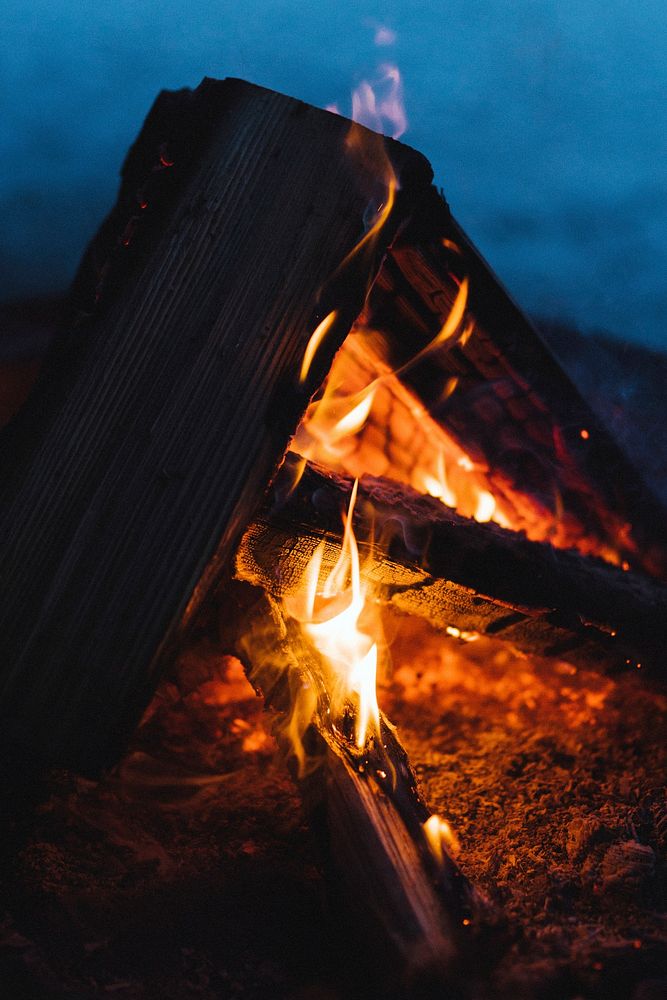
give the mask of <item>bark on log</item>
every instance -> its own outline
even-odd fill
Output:
[[[432,341],[450,310],[463,276],[469,278],[469,315],[476,323],[470,338],[456,338],[407,371],[402,378],[435,417],[479,465],[488,469],[489,490],[511,508],[519,497],[533,498],[541,511],[551,512],[551,520],[569,518],[571,538],[596,539],[600,548],[612,545],[623,560],[662,579],[667,579],[667,513],[637,469],[603,427],[529,321],[524,316],[452,216],[446,201],[434,189],[417,217],[390,252],[370,296],[365,316],[368,326],[383,333],[394,368],[404,364]],[[457,388],[443,399],[443,387],[455,377]]]
[[[154,688],[161,655],[231,553],[282,458],[310,395],[322,380],[333,355],[360,310],[386,244],[430,185],[431,169],[418,153],[360,128],[357,133],[363,157],[351,155],[345,144],[350,122],[242,81],[206,81],[196,90],[160,96],[125,164],[119,201],[87,255],[75,287],[72,315],[26,407],[6,430],[0,444],[1,484],[0,721],[3,736],[50,760],[93,772],[116,757]],[[388,196],[379,152],[401,176],[401,195],[378,239],[340,267],[368,228],[369,211]],[[297,378],[306,346],[318,321],[335,307],[339,315],[303,386]]]
[[[284,616],[279,605],[260,589],[233,581],[222,590],[221,639],[224,648],[240,656],[250,680],[276,718],[275,734],[288,756],[292,748],[288,735],[290,715],[294,712],[294,691],[305,686],[316,692],[316,707],[304,739],[310,758],[299,783],[310,815],[323,815],[326,851],[335,868],[332,875],[346,919],[355,929],[355,937],[372,952],[376,988],[383,987],[382,995],[402,997],[440,995],[467,996],[473,993],[472,982],[479,959],[477,949],[496,919],[484,898],[470,884],[444,846],[437,858],[423,828],[430,814],[418,791],[410,763],[393,729],[381,718],[382,745],[371,738],[362,751],[331,722],[325,683],[316,651],[305,641],[299,626]]]
[[[366,575],[378,588],[382,598],[404,612],[424,617],[437,627],[496,636],[529,653],[557,657],[582,666],[608,669],[637,668],[664,675],[667,638],[667,587],[637,573],[623,571],[603,561],[538,543],[490,523],[482,524],[463,518],[435,499],[388,480],[365,477],[361,480],[354,522]],[[308,465],[296,488],[291,492],[278,480],[266,506],[244,535],[236,557],[237,576],[280,595],[293,593],[300,584],[306,564],[321,539],[326,541],[324,565],[333,566],[340,550],[340,516],[349,499],[351,481]],[[285,482],[291,479],[286,467]]]

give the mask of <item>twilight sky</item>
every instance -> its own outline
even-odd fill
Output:
[[[476,0],[307,3],[294,0],[95,0],[4,0],[0,55],[0,299],[66,288],[83,248],[114,199],[120,164],[158,90],[196,85],[203,76],[239,76],[321,106],[334,102],[349,114],[351,89],[385,60],[397,63],[403,75],[409,128],[403,139],[427,155],[458,219],[522,306],[534,314],[576,323],[667,350],[667,58],[667,4],[662,0]],[[397,36],[392,45],[374,44],[378,24]]]

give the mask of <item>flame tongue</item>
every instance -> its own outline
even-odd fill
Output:
[[[322,657],[326,672],[333,725],[339,725],[352,704],[355,717],[355,743],[362,750],[370,736],[379,734],[380,720],[376,695],[377,645],[372,636],[360,628],[360,622],[367,608],[367,593],[361,579],[359,552],[352,525],[352,517],[359,484],[355,481],[347,514],[344,518],[345,528],[341,553],[332,570],[322,579],[325,542],[319,545],[308,564],[300,594],[286,599],[286,608],[291,616],[301,623],[304,633]]]
[[[353,92],[352,99],[352,120],[368,127],[377,132],[390,134],[395,140],[404,134],[407,128],[407,120],[403,100],[403,90],[400,72],[396,65],[386,63],[379,66],[377,79],[371,81],[363,80]]]

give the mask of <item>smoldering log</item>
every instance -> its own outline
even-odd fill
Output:
[[[667,588],[636,572],[626,572],[603,561],[534,541],[490,523],[482,524],[457,514],[434,498],[421,495],[409,487],[380,478],[364,477],[360,482],[354,524],[367,578],[377,587],[380,598],[406,613],[417,615],[452,633],[478,633],[497,637],[526,652],[563,659],[581,666],[612,670],[631,668],[664,675],[664,651],[667,640]],[[340,517],[349,500],[352,480],[327,473],[308,463],[295,489],[291,489],[299,459],[292,457],[259,516],[246,531],[236,556],[237,577],[263,586],[275,594],[286,595],[299,588],[308,561],[321,541],[325,542],[324,566],[334,565],[341,547]]]
[[[239,80],[205,81],[198,90],[161,95],[126,161],[117,204],[88,251],[75,285],[68,319],[29,401],[0,441],[2,542],[0,717],[3,738],[53,762],[92,772],[115,760],[152,693],[171,643],[232,553],[284,454],[303,410],[362,305],[387,243],[431,184],[431,169],[420,154],[357,126],[358,157],[346,147],[349,121]],[[360,252],[352,253],[387,199],[388,170],[401,174],[401,192],[386,224]],[[334,308],[338,317],[302,385],[298,377],[306,346],[318,322]]]
[[[430,814],[417,789],[414,773],[394,730],[381,715],[381,741],[371,737],[361,751],[352,740],[352,717],[334,724],[329,711],[329,699],[319,656],[303,635],[300,626],[284,614],[279,604],[260,588],[232,580],[219,592],[222,647],[240,657],[250,680],[276,719],[274,730],[280,744],[292,760],[309,814],[325,816],[325,854],[335,870],[331,882],[337,886],[338,902],[359,939],[378,958],[376,986],[386,979],[387,996],[430,995],[430,989],[447,987],[457,996],[469,996],[470,980],[474,973],[475,949],[489,933],[497,933],[499,919],[483,896],[468,882],[442,841],[432,846],[423,826]],[[312,717],[301,740],[308,758],[297,760],[290,734],[290,721],[299,710],[295,691],[312,691]]]

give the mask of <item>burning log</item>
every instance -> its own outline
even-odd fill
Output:
[[[233,581],[222,592],[221,638],[224,648],[235,650],[245,666],[249,678],[277,719],[274,729],[283,748],[291,755],[311,815],[323,814],[326,853],[336,868],[331,883],[337,885],[346,917],[378,959],[379,979],[391,984],[391,995],[422,996],[437,986],[455,989],[455,995],[468,995],[474,951],[482,935],[490,930],[491,912],[484,898],[471,886],[450,854],[453,837],[446,822],[430,814],[417,789],[414,775],[395,731],[380,712],[378,731],[361,748],[355,745],[352,713],[345,718],[341,729],[334,722],[325,666],[297,623],[287,617],[279,604],[259,588]],[[294,691],[306,692],[306,716],[300,719],[301,707]],[[303,733],[294,736],[303,721]]]
[[[0,622],[3,649],[0,700],[3,737],[47,759],[92,772],[116,758],[154,689],[161,660],[233,550],[284,454],[302,412],[363,302],[385,247],[430,185],[431,169],[419,154],[335,116],[241,81],[206,81],[196,90],[160,96],[125,164],[118,203],[88,252],[75,285],[71,323],[58,340],[29,402],[5,432],[0,446],[3,589]],[[303,359],[314,328],[335,310],[335,320],[306,372]],[[395,171],[401,175],[401,195],[395,195]]]
[[[394,369],[403,368],[402,379],[435,421],[463,448],[471,463],[484,471],[488,486],[512,528],[525,530],[531,538],[602,555],[644,570],[662,579],[667,577],[667,522],[664,509],[632,461],[609,435],[526,317],[522,314],[451,214],[445,199],[435,189],[391,250],[368,299],[362,322],[381,340],[379,356]],[[468,311],[474,322],[461,324],[436,350],[426,350],[442,327],[461,289],[466,282]],[[553,521],[561,522],[554,534]]]
[[[542,517],[544,538],[564,521],[546,508],[542,465],[530,475],[536,448],[556,471],[547,485],[572,521],[580,549],[659,567],[665,531],[647,494],[624,488],[627,467],[452,220],[421,155],[324,112],[238,81],[206,81],[197,91],[161,96],[125,164],[119,201],[85,258],[74,289],[70,323],[56,344],[33,396],[0,441],[3,590],[0,709],[3,737],[47,759],[93,774],[116,759],[157,682],[157,673],[208,593],[225,573],[336,353],[356,319],[383,333],[389,356],[376,355],[431,411],[431,425],[465,443],[470,468],[484,467],[491,498],[514,528],[521,503]],[[310,469],[281,508],[266,509],[245,534],[237,559],[240,575],[282,596],[286,609],[263,596],[241,621],[255,621],[251,647],[234,639],[254,682],[288,721],[303,779],[314,754],[323,761],[309,789],[324,796],[333,856],[368,908],[369,921],[407,980],[455,982],[469,926],[476,924],[479,901],[443,846],[444,826],[428,817],[404,753],[367,690],[376,670],[372,646],[343,664],[346,684],[341,685],[316,637],[335,645],[339,615],[359,614],[358,547],[337,527],[342,502],[355,488]],[[379,519],[386,547],[370,547],[368,573],[395,607],[436,621],[453,634],[476,631],[502,636],[527,650],[613,664],[639,649],[655,656],[664,649],[664,592],[635,576],[446,512],[439,502],[385,481],[368,481],[360,493],[374,508],[357,512],[358,527]],[[338,614],[321,618],[316,599],[339,600],[336,585],[318,595],[319,569],[340,565],[343,553],[354,571],[351,595]],[[451,378],[467,384],[478,400],[467,413],[468,393],[445,409]],[[566,417],[593,450],[590,464],[570,446]],[[313,600],[303,617],[287,604],[296,596]],[[464,277],[442,259],[445,250],[463,259]],[[498,458],[491,444],[498,423],[504,450]],[[305,592],[301,580],[307,564],[316,566]],[[271,648],[269,657],[258,656],[257,635]],[[474,291],[467,320],[467,287]]]
[[[623,571],[602,561],[532,541],[492,524],[481,524],[457,514],[435,499],[391,481],[367,477],[361,480],[355,524],[366,574],[379,588],[384,599],[403,612],[417,615],[455,636],[493,635],[527,652],[564,659],[579,665],[616,669],[628,667],[664,672],[664,650],[667,639],[667,588],[639,574]],[[297,588],[314,549],[325,539],[325,564],[334,563],[340,549],[340,511],[346,507],[352,485],[349,479],[325,473],[308,464],[295,490],[278,482],[260,517],[248,528],[237,554],[237,576],[284,596]],[[285,481],[293,482],[288,468]]]
[[[28,403],[0,438],[3,598],[1,609],[0,719],[4,736],[45,759],[93,772],[116,759],[154,689],[162,665],[214,582],[226,572],[308,406],[353,323],[360,317],[384,334],[390,371],[403,367],[408,389],[434,405],[415,419],[444,432],[442,373],[476,386],[481,402],[469,411],[456,401],[445,422],[474,455],[462,469],[485,465],[490,498],[511,524],[520,503],[544,516],[543,533],[573,522],[580,548],[658,565],[663,516],[638,486],[626,489],[627,469],[541,343],[455,225],[420,154],[332,115],[239,81],[205,81],[198,90],[160,96],[126,162],[118,202],[86,255],[73,292],[69,324],[56,343]],[[457,580],[445,549],[427,572],[418,565],[417,552],[394,541],[392,603],[460,630],[496,631],[524,648],[584,658],[588,638],[612,662],[623,631],[631,644],[663,633],[649,626],[638,588],[617,620],[585,589],[605,579],[603,570],[584,571],[573,601],[559,596],[577,576],[560,571],[561,588],[545,586],[561,558],[547,549],[539,561],[540,591],[516,560],[518,586],[503,569],[494,575],[481,551],[460,552]],[[540,508],[541,475],[529,476],[531,454],[543,447],[563,516]],[[567,412],[588,423],[594,474],[561,434]],[[503,397],[502,452],[495,467],[489,447],[499,409],[487,394]],[[488,550],[508,559],[513,547],[494,543]],[[443,256],[462,258],[464,277]]]

